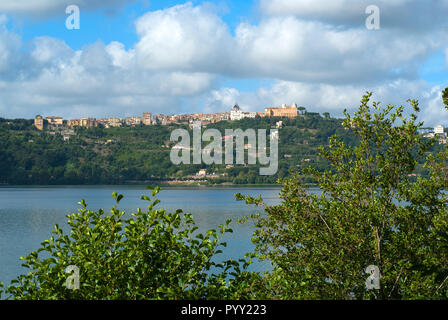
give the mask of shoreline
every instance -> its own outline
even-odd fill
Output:
[[[216,189],[225,188],[277,188],[281,189],[284,185],[279,183],[271,184],[234,184],[230,183],[214,184],[203,183],[198,181],[199,182],[163,182],[149,181],[145,183],[129,183],[95,184],[0,184],[0,189],[5,188],[77,188],[116,187],[129,187],[145,189],[149,186],[165,188],[201,188],[218,188]],[[315,188],[320,186],[315,183],[303,183],[304,188]]]
[[[188,184],[177,184],[161,183],[157,184],[153,183],[148,183],[146,184],[80,184],[66,185],[68,184],[60,185],[56,184],[46,185],[40,185],[28,184],[24,185],[14,184],[4,184],[0,185],[0,189],[15,188],[92,188],[103,187],[107,188],[114,187],[121,187],[137,188],[146,189],[147,186],[159,187],[164,188],[196,188],[200,189],[207,188],[214,188],[218,189],[225,188],[280,188],[283,186],[280,184],[230,184],[220,185],[198,184],[186,183]]]

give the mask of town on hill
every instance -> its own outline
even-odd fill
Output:
[[[245,118],[268,117],[283,117],[294,118],[298,116],[300,111],[305,112],[305,107],[298,107],[296,103],[289,107],[284,104],[278,108],[266,108],[264,113],[256,112],[243,112],[237,103],[229,112],[222,112],[210,114],[200,113],[173,115],[154,114],[147,112],[143,113],[141,117],[137,116],[122,118],[115,117],[98,119],[87,117],[77,119],[65,120],[61,117],[57,116],[48,116],[44,118],[40,115],[35,117],[34,124],[37,129],[43,130],[46,125],[53,127],[96,127],[100,125],[106,128],[113,127],[120,127],[124,125],[132,126],[141,125],[151,125],[160,124],[164,125],[171,124],[181,124],[188,123],[192,125],[205,125],[210,123],[214,123],[222,121],[229,121],[240,120]]]
[[[321,170],[329,169],[329,164],[319,156],[319,147],[328,145],[328,138],[336,134],[348,145],[355,146],[358,140],[351,130],[342,124],[342,119],[332,118],[328,113],[321,115],[296,106],[275,108],[267,108],[263,114],[242,111],[236,104],[229,113],[218,113],[213,115],[199,114],[172,116],[157,115],[152,117],[146,112],[140,120],[136,116],[133,123],[127,119],[111,118],[108,123],[104,119],[98,120],[86,118],[75,120],[64,120],[59,117],[37,117],[33,119],[0,120],[0,184],[12,185],[35,184],[43,185],[52,184],[66,185],[87,184],[211,184],[215,185],[236,184],[276,184],[279,179],[290,176],[292,172],[300,172],[311,165]],[[176,143],[170,141],[170,134],[177,128],[191,130],[196,127],[218,129],[225,140],[225,129],[265,129],[268,133],[271,128],[279,129],[278,154],[278,172],[272,176],[259,176],[260,164],[217,164],[207,165],[203,164],[175,165],[170,161],[170,152]],[[423,128],[421,135],[429,139],[437,136],[439,144],[435,144],[433,152],[441,149],[443,144],[448,142],[445,130],[441,125],[434,128]],[[425,168],[420,164],[416,171],[416,176],[426,174]],[[314,183],[310,178],[303,176],[305,183]],[[251,147],[246,144],[244,149]]]

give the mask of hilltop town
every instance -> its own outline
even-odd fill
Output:
[[[145,113],[140,117],[99,119],[87,118],[65,120],[61,117],[49,116],[44,118],[40,115],[34,119],[0,119],[0,147],[4,156],[0,158],[0,184],[118,184],[175,182],[186,183],[229,184],[275,184],[277,179],[289,176],[291,170],[301,170],[312,165],[323,171],[328,168],[328,164],[319,156],[319,147],[328,145],[328,138],[335,135],[341,138],[346,145],[353,146],[358,143],[352,130],[343,124],[342,119],[332,117],[327,113],[319,114],[294,105],[288,106],[284,105],[278,108],[266,108],[264,113],[246,112],[236,105],[228,112],[209,114],[198,113],[194,114],[164,116]],[[191,129],[197,126],[220,130],[225,144],[225,129],[262,129],[279,128],[278,173],[272,176],[259,176],[260,164],[228,165],[222,164],[204,165],[174,165],[170,159],[170,154],[175,145],[170,139],[173,128],[186,127]],[[444,143],[448,143],[446,131],[441,125],[434,128],[422,128],[421,135],[428,138],[438,136],[439,144],[434,145],[434,152],[442,148]],[[420,163],[416,170],[416,175],[426,175],[425,169]],[[314,183],[309,178],[304,177],[306,183]],[[244,149],[248,150],[250,144],[245,144]]]
[[[85,117],[85,118],[66,120],[58,116],[48,116],[44,118],[40,115],[35,117],[34,124],[37,129],[43,130],[46,124],[50,127],[66,127],[70,128],[77,127],[85,127],[87,128],[96,127],[100,125],[106,128],[114,127],[143,125],[152,125],[159,124],[163,125],[172,124],[183,124],[188,123],[191,127],[199,125],[204,125],[224,121],[240,120],[245,118],[268,117],[283,117],[294,118],[298,116],[300,110],[304,111],[306,108],[298,107],[296,103],[289,107],[284,104],[278,108],[266,108],[264,113],[258,112],[244,112],[237,104],[228,112],[223,112],[210,114],[200,113],[173,115],[154,114],[154,116],[149,112],[143,113],[141,117],[137,116],[122,118],[115,117],[99,119]]]
[[[265,108],[264,113],[258,112],[244,112],[237,104],[228,112],[222,112],[210,114],[200,113],[173,115],[155,114],[154,116],[149,112],[144,112],[141,117],[137,116],[122,118],[115,117],[99,119],[87,117],[76,119],[65,120],[59,116],[48,116],[44,118],[40,115],[36,116],[34,120],[34,126],[39,130],[43,130],[45,127],[51,129],[61,129],[60,132],[64,140],[69,140],[71,135],[75,134],[73,128],[78,127],[91,128],[100,126],[106,128],[127,126],[148,125],[152,125],[189,124],[190,129],[199,127],[223,121],[230,121],[241,120],[247,118],[251,119],[262,118],[287,118],[292,119],[296,118],[301,114],[317,115],[317,113],[306,112],[306,108],[297,106],[295,102],[291,107],[284,104],[280,107],[269,108]],[[448,144],[448,136],[443,126],[438,125],[433,128],[425,128],[420,133],[427,138],[434,138],[437,134],[439,144]],[[324,112],[324,117],[329,118],[331,114]],[[276,127],[281,127],[281,120]]]

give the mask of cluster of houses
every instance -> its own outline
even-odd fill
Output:
[[[44,118],[39,115],[35,117],[34,124],[37,129],[43,130],[45,126],[52,128],[69,127],[67,128],[80,127],[92,128],[100,125],[106,128],[114,127],[144,125],[148,125],[163,124],[161,125],[188,123],[192,127],[199,126],[222,121],[227,121],[240,120],[245,118],[268,117],[285,117],[294,118],[298,116],[298,108],[296,103],[291,106],[282,105],[280,108],[266,108],[264,113],[256,112],[244,112],[237,104],[228,112],[223,112],[210,114],[200,113],[173,115],[169,115],[157,114],[153,116],[150,112],[143,113],[141,117],[137,116],[129,117],[123,119],[116,117],[100,119],[90,118],[85,118],[65,120],[61,117],[55,116],[48,116]]]
[[[438,139],[440,144],[448,144],[448,135],[445,131],[444,127],[441,125],[436,125],[433,130],[431,128],[423,129],[421,133],[423,137],[430,138],[432,139],[433,138],[437,135]]]
[[[77,119],[65,120],[61,117],[55,116],[49,116],[45,118],[39,115],[35,117],[34,122],[35,127],[40,130],[43,130],[45,126],[47,126],[52,129],[53,128],[67,127],[71,128],[76,127],[84,127],[88,128],[97,127],[99,124],[107,128],[112,127],[120,127],[124,125],[134,126],[142,124],[146,125],[150,125],[155,123],[151,120],[151,113],[143,113],[142,117],[138,117],[136,116],[123,119],[114,117],[110,118],[106,118],[97,120],[96,118],[83,118]]]
[[[288,106],[284,104],[280,107],[276,108],[266,108],[264,113],[258,112],[244,112],[237,104],[228,112],[223,112],[211,114],[199,113],[174,115],[152,114],[148,112],[143,113],[141,117],[136,116],[124,118],[115,117],[102,119],[88,118],[65,120],[61,117],[55,116],[49,116],[45,118],[39,115],[34,119],[34,124],[37,129],[43,130],[45,126],[51,129],[59,128],[63,130],[64,139],[68,139],[68,136],[74,134],[73,127],[82,127],[91,128],[100,125],[106,128],[114,127],[144,125],[152,125],[159,124],[163,125],[174,124],[189,124],[190,128],[201,127],[201,126],[222,121],[228,121],[241,120],[245,118],[268,117],[283,117],[294,118],[299,116],[299,110],[305,108],[299,107],[295,104]],[[443,126],[438,125],[433,128],[429,128],[423,129],[421,133],[424,137],[433,138],[437,135],[440,144],[448,144],[448,136]],[[283,125],[281,121],[277,123],[277,129]]]

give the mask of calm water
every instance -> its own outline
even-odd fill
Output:
[[[119,209],[129,212],[135,212],[137,208],[146,209],[147,202],[140,200],[141,194],[151,195],[150,191],[139,186],[71,187],[8,187],[0,188],[0,280],[6,285],[20,274],[28,271],[21,264],[20,256],[24,256],[40,247],[40,243],[50,237],[55,224],[59,225],[67,232],[65,215],[77,211],[79,200],[85,199],[90,209],[95,210],[102,208],[106,210],[111,208],[115,204],[111,193],[115,191],[125,195],[124,199],[120,202]],[[237,219],[259,211],[260,209],[235,200],[234,194],[238,192],[254,196],[261,195],[267,204],[276,204],[280,202],[278,196],[280,188],[265,187],[257,188],[230,188],[166,188],[159,193],[158,198],[162,202],[157,206],[172,211],[180,209],[193,214],[200,231],[216,228],[228,219],[232,219],[232,228],[235,233],[227,235],[224,240],[229,244],[220,257],[238,259],[253,248],[250,238],[254,228],[251,223],[240,225],[236,224]],[[269,267],[268,263],[256,263],[251,268],[255,271],[262,271]]]

